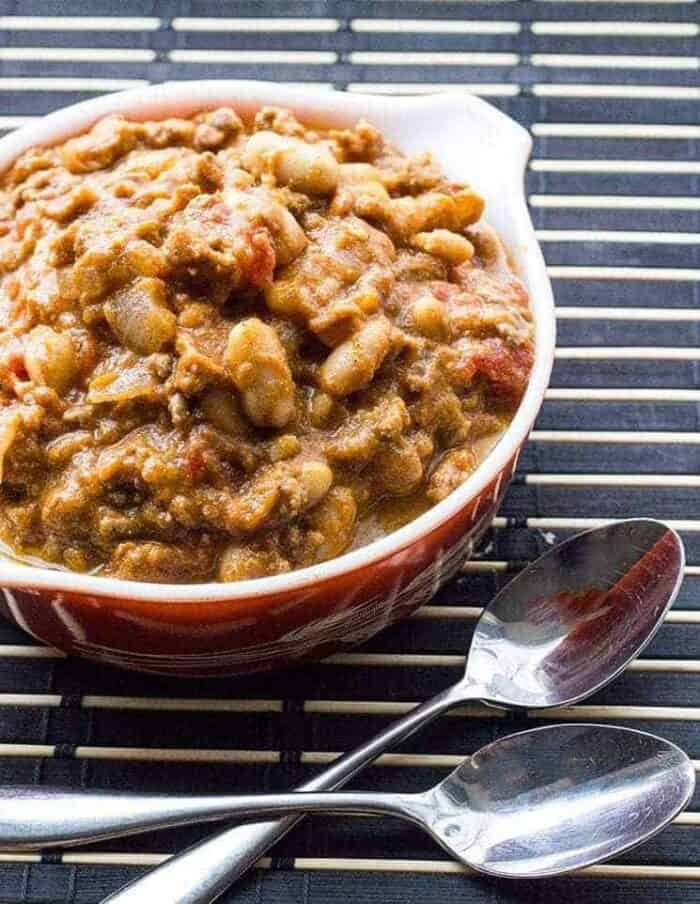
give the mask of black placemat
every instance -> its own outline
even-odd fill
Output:
[[[698,423],[700,334],[698,4],[693,2],[545,2],[390,2],[144,2],[0,0],[0,130],[10,130],[26,120],[80,99],[150,81],[206,77],[316,82],[347,90],[422,91],[448,84],[477,92],[531,129],[536,142],[527,187],[556,292],[560,344],[550,391],[499,518],[477,560],[416,617],[383,633],[360,651],[296,673],[226,681],[185,683],[130,675],[59,657],[7,624],[0,624],[0,782],[40,782],[155,790],[285,789],[389,721],[398,708],[429,696],[457,677],[477,610],[514,571],[551,543],[599,520],[643,514],[668,519],[682,531],[690,562],[681,597],[653,644],[623,678],[566,715],[652,729],[700,758],[700,427]],[[614,862],[580,876],[541,883],[501,883],[467,877],[417,830],[386,820],[311,818],[276,847],[269,862],[221,900],[265,904],[453,901],[468,904],[599,902],[690,904],[700,901],[700,801],[661,836]],[[192,828],[44,855],[0,854],[1,904],[93,904],[162,857],[212,830]],[[465,753],[512,729],[537,724],[538,719],[475,710],[440,721],[361,777],[362,787],[418,789],[432,784]]]

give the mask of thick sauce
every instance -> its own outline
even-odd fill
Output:
[[[94,570],[135,580],[178,582],[251,578],[283,572],[330,558],[405,523],[461,485],[509,422],[527,383],[534,351],[529,301],[494,232],[480,221],[483,203],[473,189],[449,182],[428,154],[406,158],[367,122],[346,130],[307,130],[288,110],[263,109],[247,127],[229,107],[188,118],[142,123],[110,116],[84,135],[53,148],[28,150],[0,180],[0,534],[13,550],[77,570]]]

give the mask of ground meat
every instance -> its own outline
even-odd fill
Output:
[[[325,343],[332,346],[356,332],[367,316],[378,311],[393,283],[392,261],[395,253],[393,244],[385,234],[355,217],[324,219],[317,228],[310,230],[311,242],[296,260],[280,272],[265,294],[267,305],[279,315],[301,322]]]
[[[287,572],[335,556],[409,520],[456,489],[474,469],[513,415],[526,386],[534,357],[529,299],[496,234],[480,220],[484,204],[474,189],[448,181],[428,153],[407,158],[368,122],[345,129],[308,128],[288,110],[267,107],[246,123],[229,107],[145,124],[113,115],[56,148],[28,150],[0,180],[0,536],[16,550],[64,567],[156,582],[231,581]]]
[[[127,579],[166,583],[174,583],[197,580],[205,580],[211,572],[217,556],[216,547],[207,535],[202,535],[195,546],[179,546],[150,541],[127,541],[116,546],[106,568],[107,573],[113,573]]]

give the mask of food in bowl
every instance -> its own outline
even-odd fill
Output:
[[[533,329],[528,297],[496,233],[481,221],[483,201],[472,188],[447,180],[429,154],[406,157],[367,122],[336,130],[302,125],[289,110],[264,107],[246,124],[230,106],[192,116],[143,122],[110,115],[86,133],[51,148],[33,148],[22,155],[0,180],[0,534],[14,551],[71,569],[136,580],[170,582],[232,581],[278,574],[326,560],[396,529],[447,496],[471,474],[511,419],[527,384],[533,357]]]

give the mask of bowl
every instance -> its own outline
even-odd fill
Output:
[[[373,543],[329,561],[286,574],[228,584],[169,585],[151,584],[70,572],[0,557],[1,608],[5,615],[42,642],[71,654],[150,673],[186,676],[222,676],[277,668],[360,644],[380,630],[414,611],[461,568],[495,515],[543,399],[553,361],[555,329],[551,286],[526,206],[523,183],[532,140],[523,128],[480,99],[455,93],[413,97],[386,97],[354,94],[260,82],[204,81],[169,83],[106,96],[67,107],[0,140],[0,172],[30,146],[55,144],[84,131],[106,114],[120,113],[141,119],[156,119],[229,104],[245,116],[270,103],[289,107],[305,120],[325,125],[347,125],[364,116],[407,152],[430,150],[451,178],[471,183],[486,198],[486,219],[498,230],[530,294],[535,322],[535,359],[529,384],[515,417],[492,451],[459,489],[411,523]]]

